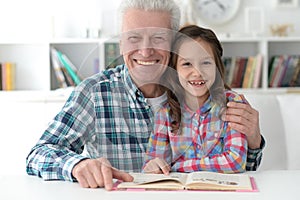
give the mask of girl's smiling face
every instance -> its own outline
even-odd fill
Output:
[[[209,90],[213,84],[215,80],[216,76],[216,66],[213,52],[211,46],[206,41],[199,39],[193,40],[184,41],[181,45],[178,52],[178,59],[176,64],[176,68],[178,73],[180,83],[185,90],[185,98],[187,103],[190,100],[195,100],[196,97],[198,102],[201,105],[206,101],[209,95]]]

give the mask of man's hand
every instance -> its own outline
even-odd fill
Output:
[[[168,175],[170,170],[170,166],[168,164],[165,160],[158,158],[154,158],[156,159],[153,159],[148,162],[147,163],[144,168],[145,169],[143,169],[145,173],[151,173],[160,174],[162,173]]]
[[[80,185],[85,188],[90,188],[105,187],[106,190],[112,190],[113,186],[113,181],[112,179],[114,178],[128,182],[133,181],[133,177],[129,175],[130,174],[118,170],[112,167],[109,161],[105,158],[99,158],[97,159],[87,159],[82,161],[75,165],[75,166],[72,171],[72,175],[76,178]]]
[[[253,108],[248,104],[232,102],[227,103],[227,109],[226,113],[224,117],[224,120],[229,122],[229,126],[238,131],[246,135],[248,143],[248,147],[252,149],[254,149],[259,148],[261,143],[261,139],[259,123],[259,112]],[[241,96],[245,99],[245,98],[242,94]]]

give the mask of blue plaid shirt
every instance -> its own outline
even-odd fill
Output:
[[[148,143],[149,136],[153,129],[153,113],[151,107],[146,101],[143,95],[132,81],[127,68],[123,65],[110,69],[86,79],[75,88],[62,109],[51,122],[36,145],[32,149],[27,158],[27,173],[31,175],[36,175],[46,180],[58,179],[75,181],[71,173],[74,165],[83,159],[105,157],[110,161],[113,167],[129,172],[139,172],[142,170],[143,160]],[[252,168],[247,170],[256,169],[261,159],[261,148],[253,153],[248,151],[248,155],[252,156],[250,165]]]

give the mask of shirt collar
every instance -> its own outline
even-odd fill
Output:
[[[121,76],[124,82],[125,87],[128,88],[128,91],[131,97],[132,95],[133,99],[139,98],[141,102],[145,102],[145,99],[142,93],[138,88],[134,82],[133,81],[130,74],[129,73],[128,67],[125,64],[121,67],[123,67],[123,70],[121,70]]]
[[[214,104],[214,101],[213,103],[212,99],[210,95],[209,97],[205,103],[195,111],[193,111],[188,107],[186,103],[184,105],[184,109],[183,116],[186,118],[191,118],[196,114],[201,115],[201,116],[205,115],[210,111]]]

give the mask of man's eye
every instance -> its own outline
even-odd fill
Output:
[[[166,38],[162,37],[157,37],[159,36],[155,37],[152,39],[153,43],[158,44],[163,42],[166,41]]]
[[[131,36],[127,39],[132,43],[136,43],[140,41],[140,37],[135,36]]]

